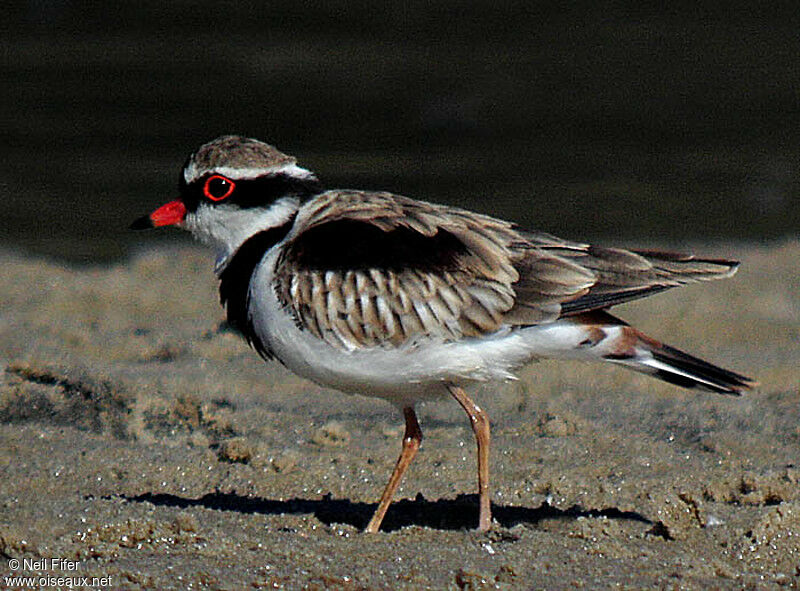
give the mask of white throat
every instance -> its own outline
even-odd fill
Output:
[[[189,213],[183,223],[183,227],[191,232],[199,240],[215,247],[217,251],[215,270],[218,274],[224,269],[229,259],[247,239],[261,231],[281,226],[290,221],[299,208],[299,199],[295,197],[282,197],[267,207],[242,209],[238,207],[224,204],[213,207],[202,203],[195,212]]]

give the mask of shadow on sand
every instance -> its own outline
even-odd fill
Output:
[[[362,530],[378,505],[374,503],[358,503],[343,499],[334,499],[329,495],[317,500],[303,499],[275,500],[256,498],[230,493],[215,492],[194,499],[161,493],[146,493],[134,496],[121,495],[127,502],[146,502],[158,506],[185,508],[197,506],[217,510],[271,515],[290,514],[311,514],[327,525],[336,524],[348,524]],[[477,495],[460,495],[454,499],[430,501],[419,495],[413,500],[402,499],[392,504],[385,518],[381,530],[392,531],[412,525],[442,530],[471,529],[477,527],[478,505]],[[602,517],[652,524],[650,520],[638,513],[611,508],[599,510],[586,510],[576,505],[566,509],[560,509],[545,503],[536,508],[492,505],[493,519],[506,529],[518,524],[534,525],[545,519],[576,519],[580,517]]]

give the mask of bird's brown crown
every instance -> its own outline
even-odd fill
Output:
[[[281,152],[271,145],[255,139],[234,135],[225,135],[217,138],[201,146],[195,153],[191,155],[184,169],[184,178],[188,184],[211,171],[240,171],[247,176],[252,176],[258,171],[264,171],[289,166],[296,163],[296,159]]]

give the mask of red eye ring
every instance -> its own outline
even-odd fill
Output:
[[[213,175],[206,180],[203,189],[204,196],[215,202],[221,201],[229,197],[235,189],[236,185],[233,181],[221,175]]]

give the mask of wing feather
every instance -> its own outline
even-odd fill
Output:
[[[314,197],[300,209],[294,227],[283,243],[277,278],[277,292],[283,304],[291,310],[299,324],[333,346],[348,349],[373,346],[396,347],[425,338],[456,340],[485,335],[507,327],[551,322],[563,316],[605,308],[686,283],[728,276],[736,270],[736,262],[663,252],[601,248],[560,239],[549,234],[524,232],[507,222],[455,208],[426,203],[391,194],[354,191],[330,191]]]

